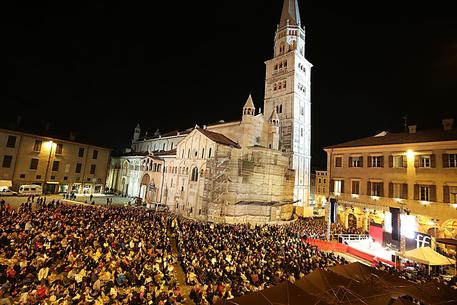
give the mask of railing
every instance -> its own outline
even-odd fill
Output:
[[[356,240],[360,241],[361,240],[365,240],[369,238],[369,235],[367,234],[340,234],[336,235],[336,237],[337,240],[343,243],[347,241],[352,241]]]

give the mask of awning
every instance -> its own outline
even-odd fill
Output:
[[[452,245],[457,246],[457,239],[447,238],[438,238],[437,237],[436,242],[441,243],[448,245]]]
[[[10,180],[0,180],[0,186],[7,187],[12,187],[12,181]]]
[[[428,265],[435,266],[451,265],[455,265],[455,260],[442,255],[435,251],[429,247],[422,247],[412,250],[408,251],[403,254],[397,253],[401,256],[407,259]]]
[[[46,184],[52,184],[56,185],[60,183],[59,182],[51,181],[47,181]]]

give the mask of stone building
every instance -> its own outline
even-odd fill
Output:
[[[266,62],[265,95],[264,108],[267,115],[275,108],[277,112],[281,123],[280,128],[280,149],[290,155],[290,165],[295,170],[294,197],[300,207],[309,205],[310,188],[311,140],[311,71],[312,65],[305,57],[305,30],[301,23],[299,9],[297,0],[285,0],[280,21],[277,27],[274,40],[274,57]]]
[[[308,205],[310,190],[310,138],[311,132],[310,79],[311,65],[305,58],[305,32],[301,25],[297,0],[285,0],[279,24],[274,39],[274,58],[266,62],[266,71],[264,113],[257,111],[250,95],[242,109],[241,120],[227,122],[223,121],[189,129],[162,134],[158,131],[151,135],[147,133],[142,134],[139,124],[135,129],[130,153],[113,160],[113,167],[120,171],[126,161],[139,171],[124,171],[122,175],[112,179],[110,187],[127,195],[143,197],[140,181],[145,173],[137,163],[146,158],[154,158],[155,162],[163,161],[164,174],[160,183],[154,178],[155,185],[162,185],[159,198],[173,209],[190,217],[213,221],[249,221],[253,222],[278,221],[288,219],[295,210],[292,204],[300,206]]]
[[[47,193],[70,192],[91,194],[104,192],[104,188],[109,167],[111,149],[79,143],[74,141],[53,138],[10,130],[0,129],[0,187],[11,187],[16,190],[22,185],[29,184],[35,184],[43,186],[43,191]]]
[[[370,221],[382,223],[384,214],[389,212],[390,207],[399,208],[405,213],[416,216],[419,231],[433,235],[457,238],[457,131],[453,126],[453,120],[443,120],[443,130],[416,130],[416,126],[409,126],[409,132],[398,133],[382,132],[376,135],[324,148],[327,153],[327,166],[329,185],[327,196],[338,200],[340,220],[347,226],[354,226],[368,228]]]

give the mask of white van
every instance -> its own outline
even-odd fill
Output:
[[[21,185],[19,189],[18,194],[23,196],[34,195],[43,195],[42,188],[40,185]]]

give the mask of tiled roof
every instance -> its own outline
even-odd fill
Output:
[[[166,151],[162,151],[154,152],[153,155],[156,156],[174,155],[176,155],[176,151],[178,151],[175,149],[177,148]]]
[[[354,140],[331,146],[325,148],[344,148],[351,147],[374,146],[412,143],[435,142],[448,141],[457,140],[457,129],[453,129],[451,130],[428,130],[418,131],[415,133],[394,133],[384,132],[378,135],[373,136]]]
[[[203,129],[197,128],[197,130],[213,141],[219,144],[230,146],[238,148],[241,148],[238,143],[235,142],[224,135],[219,133],[213,132],[206,129]]]

